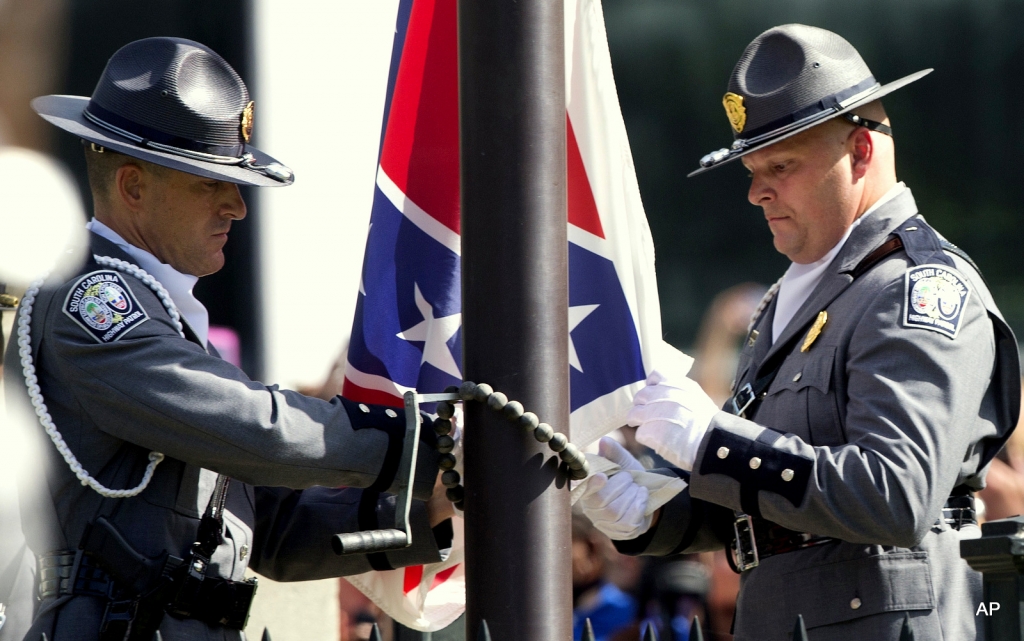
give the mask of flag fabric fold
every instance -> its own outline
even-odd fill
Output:
[[[427,394],[461,382],[461,283],[460,279],[458,97],[456,0],[402,0],[399,6],[376,184],[357,307],[351,335],[343,394],[353,400],[402,406],[401,395],[411,388]],[[623,424],[633,396],[664,353],[653,248],[615,87],[600,0],[565,0],[569,289],[570,435],[581,449]],[[416,630],[433,631],[446,627],[465,610],[465,586],[461,518],[455,518],[455,540],[450,554],[442,563],[359,575],[347,579],[396,620]]]

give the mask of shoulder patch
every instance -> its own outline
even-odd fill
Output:
[[[903,327],[923,328],[941,333],[956,339],[971,290],[967,280],[957,271],[945,265],[935,264],[926,264],[912,267],[906,271]]]
[[[68,294],[63,307],[64,313],[79,325],[99,343],[109,343],[117,340],[137,325],[149,319],[148,313],[138,302],[124,278],[116,271],[105,270],[90,273],[80,278]]]

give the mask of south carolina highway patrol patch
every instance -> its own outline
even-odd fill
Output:
[[[944,265],[929,264],[912,267],[906,272],[905,287],[905,304],[903,325],[907,327],[924,328],[945,334],[954,339],[957,335],[971,291],[966,280],[956,270]]]
[[[137,325],[149,319],[148,314],[137,301],[128,285],[120,274],[114,271],[97,271],[83,276],[70,291],[64,303],[63,312],[84,329],[100,343],[109,343],[117,340]]]

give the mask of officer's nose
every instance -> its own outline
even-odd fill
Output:
[[[775,200],[775,191],[768,185],[767,181],[756,172],[752,172],[750,187],[748,193],[748,199],[750,203],[756,206],[763,206],[769,204]]]
[[[227,191],[227,195],[225,203],[223,203],[221,211],[224,217],[234,220],[239,220],[244,219],[247,214],[247,208],[244,200],[241,195],[238,185],[233,183],[226,183],[231,186]]]

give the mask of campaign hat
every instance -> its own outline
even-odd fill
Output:
[[[38,96],[31,103],[34,110],[44,119],[90,143],[94,151],[110,150],[194,175],[245,185],[264,186],[292,185],[294,173],[284,165],[250,144],[253,131],[255,107],[245,84],[232,67],[218,54],[203,44],[182,38],[154,37],[131,42],[115,52],[108,62],[91,97],[56,95]]]
[[[843,116],[854,123],[891,134],[887,126],[862,119],[851,113],[859,107],[879,99],[927,75],[933,69],[924,69],[884,85],[878,82],[856,49],[845,39],[831,31],[800,24],[788,24],[769,29],[758,36],[746,47],[731,75],[723,102],[734,137],[731,146],[706,154],[700,161],[700,168],[688,175],[694,176],[790,137],[839,116]]]

